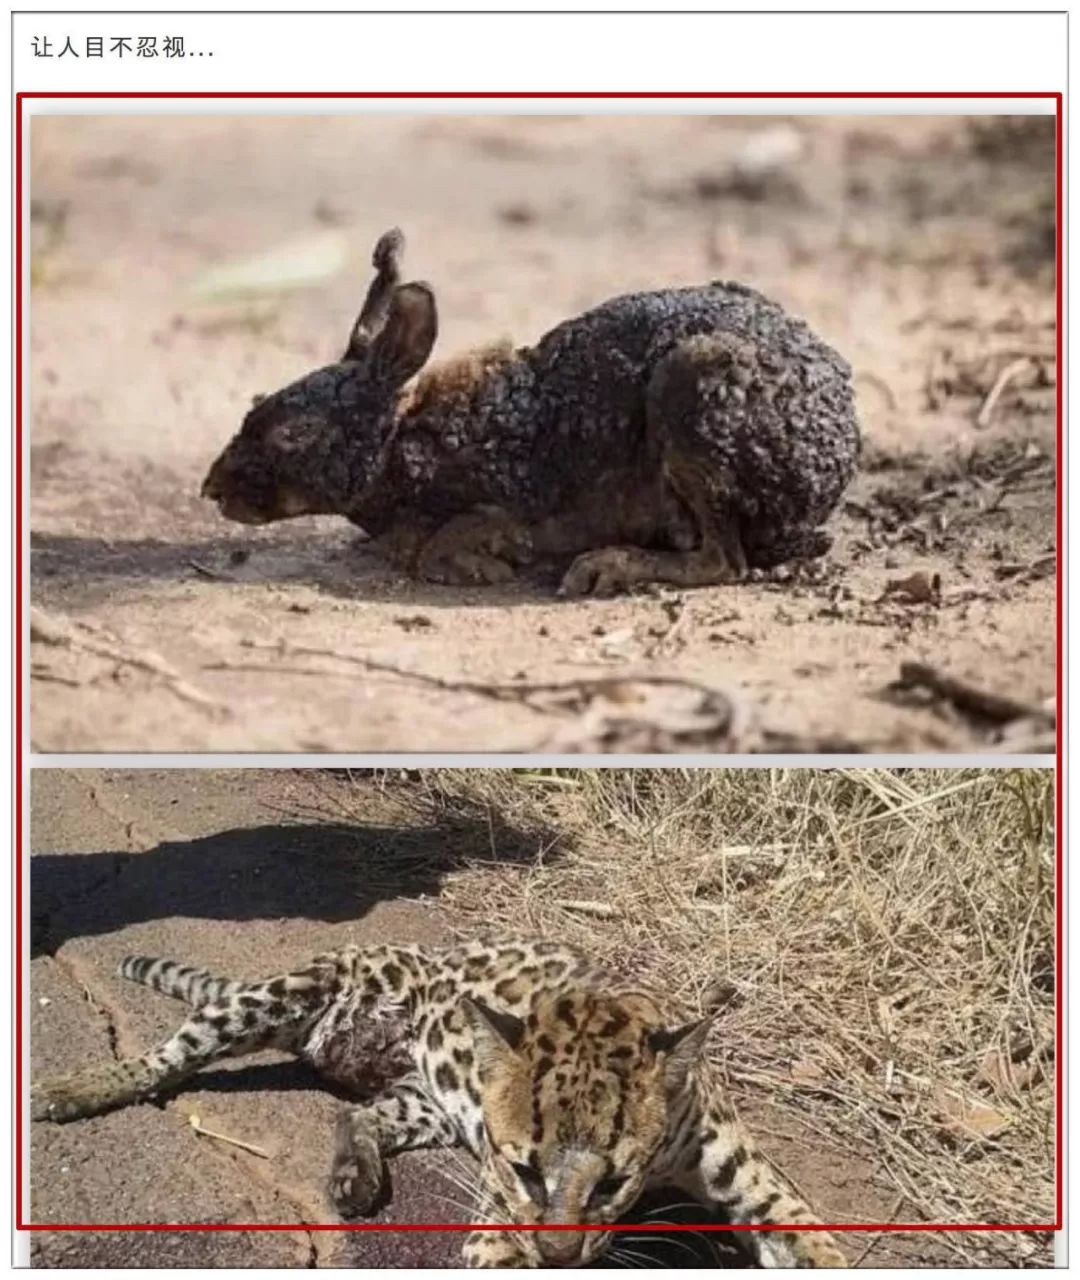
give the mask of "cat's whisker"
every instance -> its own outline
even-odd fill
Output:
[[[475,1206],[471,1203],[467,1203],[456,1198],[439,1192],[430,1192],[428,1194],[432,1199],[449,1206],[461,1212],[464,1216],[463,1220],[467,1222],[473,1213]]]
[[[444,1170],[442,1174],[443,1180],[449,1185],[466,1195],[472,1197],[472,1203],[476,1205],[477,1191],[477,1184],[469,1181],[456,1173],[452,1174]]]
[[[658,1215],[662,1214],[666,1215],[683,1210],[695,1210],[704,1213],[710,1212],[697,1201],[686,1200],[669,1202],[649,1210],[641,1215],[642,1221],[652,1220]]]
[[[699,1241],[711,1249],[712,1245],[703,1233],[695,1232],[680,1232],[666,1233],[658,1232],[642,1236],[631,1237],[631,1240],[643,1243],[661,1244],[665,1248],[669,1247],[683,1252],[694,1257],[699,1256],[700,1250],[695,1248],[685,1237],[689,1236]]]
[[[643,1253],[625,1247],[618,1249],[617,1260],[623,1262],[628,1266],[637,1269],[649,1268],[656,1265],[655,1259]],[[605,1259],[609,1258],[616,1259],[615,1251],[610,1250],[604,1255]]]

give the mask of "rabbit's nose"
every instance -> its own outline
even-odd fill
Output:
[[[215,474],[212,472],[208,474],[201,487],[200,496],[205,499],[216,500],[221,496],[219,486],[216,479]]]

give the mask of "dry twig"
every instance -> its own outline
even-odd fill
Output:
[[[983,429],[989,425],[998,402],[1011,381],[1027,368],[1030,362],[1029,356],[1023,356],[1009,362],[999,373],[986,396],[976,416],[975,422],[976,428]]]
[[[928,664],[916,662],[901,663],[900,675],[895,687],[903,689],[922,687],[947,700],[959,710],[982,719],[1004,724],[1022,719],[1053,724],[1057,717],[1042,708],[1025,704],[1006,696],[987,692],[947,674]]]
[[[99,639],[84,626],[80,632],[70,621],[53,618],[33,606],[30,610],[30,639],[34,641],[55,647],[81,651],[158,676],[176,697],[220,716],[229,714],[228,708],[190,683],[173,667],[153,651],[121,647],[116,641]]]
[[[190,1127],[199,1134],[238,1148],[264,1159],[270,1159],[270,1154],[266,1150],[253,1144],[246,1142],[207,1128],[202,1125],[200,1117],[196,1114],[192,1114],[188,1117]]]

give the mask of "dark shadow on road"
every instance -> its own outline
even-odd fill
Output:
[[[432,826],[392,826],[328,823],[288,823],[233,829],[197,839],[162,843],[145,853],[106,851],[84,854],[34,852],[30,860],[31,955],[53,953],[69,938],[108,934],[133,923],[176,917],[236,922],[298,918],[334,923],[359,920],[378,902],[438,893],[444,875],[479,855],[517,863],[531,861],[542,848],[550,858],[567,838],[543,826],[519,826],[493,810],[460,808]]]

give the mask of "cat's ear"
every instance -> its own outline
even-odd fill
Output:
[[[685,1024],[675,1029],[659,1028],[649,1032],[647,1042],[651,1050],[664,1061],[665,1077],[671,1087],[680,1087],[689,1071],[701,1058],[714,1019],[711,1015],[703,1019]]]
[[[473,1031],[478,1063],[482,1074],[507,1053],[515,1053],[523,1040],[525,1028],[523,1020],[512,1014],[492,1009],[481,1001],[468,997],[462,997],[461,1006],[467,1020]]]

